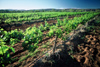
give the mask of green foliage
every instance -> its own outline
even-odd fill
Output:
[[[11,19],[9,18],[10,19],[6,19],[5,22],[6,24],[10,24],[11,23]]]
[[[57,18],[58,17],[72,15],[85,14],[91,13],[89,12],[36,12],[32,13],[0,13],[0,17],[1,21],[2,21],[7,24],[13,24],[11,23],[16,22],[29,21],[30,22],[32,20],[37,20],[41,19],[46,20],[49,18],[55,18],[56,17]]]
[[[22,43],[22,45],[24,48],[25,49],[31,49],[29,50],[34,51],[38,46],[36,45],[40,42],[38,41],[42,41],[43,35],[43,34],[40,29],[39,29],[34,26],[35,27],[30,28],[25,31],[25,35],[23,40],[25,41]],[[35,45],[32,45],[33,44]]]
[[[59,28],[56,26],[51,26],[50,30],[47,35],[47,36],[51,37],[51,36],[55,35],[60,38],[61,38],[63,32],[62,32],[61,28]]]
[[[54,35],[54,30],[53,29],[49,29],[51,30],[49,31],[47,36],[51,37],[52,36]]]
[[[10,38],[10,45],[12,46],[18,42],[16,41],[20,41],[17,39]]]
[[[49,25],[50,26],[47,22],[46,20],[44,25],[42,24],[40,24],[39,29],[42,31],[49,29]]]
[[[61,26],[61,21],[58,17],[57,19],[57,23],[56,26]]]
[[[48,36],[50,37],[54,35],[55,31],[57,28],[58,27],[54,25],[52,26],[51,26],[49,31],[47,35]]]
[[[0,35],[4,34],[4,30],[3,32],[4,29],[0,27]]]
[[[17,31],[17,29],[15,30],[11,30],[11,32],[3,31],[2,38],[4,41],[5,42],[9,44],[9,45],[13,45],[23,38],[24,35],[22,31]]]
[[[12,52],[10,51],[15,52],[15,49],[12,47],[8,47],[10,46],[4,45],[7,44],[3,41],[4,40],[0,38],[0,65],[4,66],[4,64],[9,63],[11,63],[10,52]]]
[[[68,22],[68,15],[67,17],[63,19],[63,26],[67,24],[66,23]]]
[[[61,38],[63,33],[61,29],[62,28],[58,28],[55,32],[55,35],[59,38]]]
[[[46,30],[45,29],[43,25],[44,24],[40,24],[39,29],[42,31]]]
[[[24,38],[24,43],[23,41],[22,45],[24,48],[25,49],[33,48],[35,46],[32,45],[31,47],[32,42],[31,37],[28,35],[27,34]]]
[[[45,30],[49,28],[49,23],[48,25],[47,21],[45,21]]]

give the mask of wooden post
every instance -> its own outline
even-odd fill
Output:
[[[55,38],[55,43],[53,47],[53,55],[55,53],[57,41],[57,35]]]
[[[88,21],[86,24],[86,28],[88,25]]]

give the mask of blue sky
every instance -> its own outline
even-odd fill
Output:
[[[57,9],[68,8],[84,8],[82,9],[88,8],[92,8],[92,9],[96,8],[100,8],[100,0],[0,0],[0,9],[26,9],[24,10],[33,9],[40,9],[53,8]]]

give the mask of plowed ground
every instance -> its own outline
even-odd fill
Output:
[[[49,58],[48,57],[47,62],[40,63],[40,64],[41,65],[37,64],[32,67],[37,67],[35,66],[40,67],[100,67],[100,17],[98,17],[98,18],[91,22],[87,28],[86,27],[86,32],[82,33],[81,32],[81,36],[71,40],[72,41],[70,41],[66,43],[63,44],[67,45],[63,47],[67,50],[65,50],[59,53],[59,55],[55,56],[51,56],[51,58]],[[72,46],[68,47],[69,45],[74,45]],[[74,46],[74,49],[73,47]]]

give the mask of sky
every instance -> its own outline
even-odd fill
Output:
[[[22,9],[26,10],[33,9],[51,9],[49,8],[60,9],[72,8],[83,9],[93,9],[100,8],[100,0],[0,0],[0,9]]]

